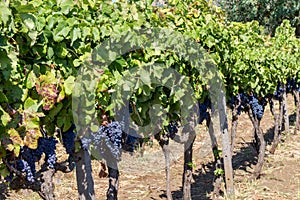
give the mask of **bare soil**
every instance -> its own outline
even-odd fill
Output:
[[[248,180],[251,176],[257,161],[257,154],[252,144],[253,136],[253,127],[246,113],[241,115],[238,123],[233,160],[236,199],[267,200],[300,200],[300,132],[296,135],[292,134],[294,117],[293,114],[294,107],[293,102],[293,98],[289,95],[289,110],[291,118],[291,133],[283,133],[281,141],[274,155],[267,153],[273,138],[273,131],[274,121],[267,106],[261,125],[267,142],[267,152],[260,179],[253,181]],[[133,155],[125,153],[120,164],[120,176],[119,199],[124,200],[138,199],[145,200],[166,199],[165,190],[165,181],[164,156],[157,143],[154,143],[152,148],[146,147],[143,156],[138,152]],[[192,189],[192,199],[199,200],[211,199],[211,194],[213,190],[214,173],[213,160],[213,156],[210,150],[210,142],[208,132],[204,125],[199,125],[197,137],[194,147],[194,159],[193,163],[194,167]],[[181,188],[182,183],[183,161],[183,147],[175,143],[171,143],[172,154],[171,175],[172,179],[171,186],[173,199],[181,199],[182,195]],[[77,199],[77,190],[75,172],[65,174],[58,172],[55,176],[55,194],[57,199]],[[108,178],[99,178],[100,165],[99,161],[93,161],[93,168],[96,198],[98,200],[104,200],[108,184]],[[40,199],[37,194],[29,190],[9,191],[2,185],[3,193],[0,199],[17,200],[25,200]],[[60,161],[65,159],[64,150],[62,147],[58,147]],[[228,109],[229,117],[228,122],[231,123],[230,112]],[[224,183],[222,189],[224,192]],[[219,199],[225,199],[223,196]]]

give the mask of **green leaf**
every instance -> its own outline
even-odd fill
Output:
[[[47,21],[49,30],[52,30],[50,29],[54,28],[55,24],[58,22],[59,18],[57,16],[53,16],[51,15],[47,17],[46,20]]]
[[[30,30],[34,29],[35,25],[36,19],[34,15],[29,13],[23,13],[21,14],[20,15],[20,16],[23,22],[29,30]]]
[[[63,104],[61,103],[60,103],[56,104],[56,106],[52,109],[51,109],[48,116],[52,118],[52,119],[56,118],[54,117],[57,116],[62,109],[63,108]]]
[[[100,33],[98,28],[94,27],[92,27],[92,32],[94,41],[99,41],[100,39]]]
[[[10,115],[3,110],[1,106],[0,105],[1,120],[1,121],[4,126],[8,126],[7,125],[11,120],[11,119]]]
[[[30,31],[28,34],[28,35],[31,40],[30,46],[33,46],[36,42],[38,34],[38,32],[36,31]]]
[[[84,26],[82,29],[82,40],[85,40],[87,36],[91,36],[91,29],[88,27]]]
[[[5,94],[1,91],[0,92],[0,103],[6,102],[7,104],[8,100]]]
[[[214,172],[215,176],[221,176],[225,174],[224,170],[220,168],[216,169]]]
[[[140,72],[139,76],[140,74],[140,80],[146,85],[150,86],[151,84],[151,82],[150,73],[143,69],[141,69]]]
[[[52,47],[48,47],[47,54],[47,58],[50,59],[53,57],[54,53],[53,48]]]
[[[80,59],[74,59],[73,62],[74,67],[77,67],[81,65],[82,63]]]
[[[34,100],[30,97],[28,97],[25,102],[24,105],[24,110],[26,110],[32,112],[37,112],[37,111],[39,107],[38,102],[37,104],[37,100]]]
[[[74,1],[72,0],[58,0],[58,4],[61,8],[61,12],[65,14],[66,15],[68,14],[71,9],[72,9],[74,5]]]
[[[55,48],[55,54],[60,58],[66,58],[66,56],[70,53],[65,45],[62,44],[60,45],[59,46]]]
[[[206,38],[205,42],[206,44],[209,48],[210,48],[216,44],[215,38],[210,35]]]
[[[4,1],[1,1],[0,4],[0,23],[1,21],[5,23],[3,24],[6,25],[9,20],[9,19],[11,15],[11,11],[7,6]]]
[[[0,174],[2,177],[6,177],[10,175],[10,171],[9,171],[4,163],[1,163],[0,166]]]
[[[94,124],[92,126],[91,124],[91,128],[90,126],[92,132],[97,132],[99,128],[99,126]]]
[[[58,26],[54,29],[53,34],[53,38],[55,42],[60,42],[65,38],[66,38],[70,31],[71,30],[67,23],[68,22],[62,21],[60,22],[59,22]]]
[[[38,11],[38,9],[34,7],[34,5],[29,3],[29,4],[24,5],[20,5],[19,3],[19,5],[15,7],[17,9],[18,13],[22,13],[20,14],[24,13],[26,14],[29,13],[33,13]]]
[[[40,32],[41,32],[46,25],[46,19],[43,17],[39,16],[36,21],[36,30]]]
[[[36,83],[37,78],[33,70],[29,72],[26,80],[26,88],[30,89],[34,87]]]
[[[73,42],[79,38],[81,38],[81,32],[80,28],[76,27],[71,31],[70,38],[71,36],[71,45],[73,45]]]
[[[70,76],[65,80],[64,84],[64,88],[66,95],[71,95],[72,93],[72,92],[74,85],[75,78],[74,76]]]

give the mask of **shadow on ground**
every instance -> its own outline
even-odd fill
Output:
[[[215,166],[214,162],[210,162],[202,165],[197,171],[193,172],[193,177],[194,181],[191,186],[192,199],[199,200],[197,199],[206,200],[210,200],[209,194],[213,193],[214,187],[214,178],[215,178],[214,174]],[[258,153],[255,149],[254,142],[241,142],[235,146],[242,146],[238,152],[234,152],[233,159],[232,157],[233,170],[242,170],[251,175],[253,170],[252,168],[257,164],[257,159]],[[264,138],[266,142],[266,145],[271,145],[274,138],[274,127],[273,127],[264,132]],[[182,199],[183,195],[182,188],[180,190],[172,191],[172,196],[174,200]],[[289,115],[290,126],[295,126],[295,118],[296,118],[295,114]],[[161,189],[162,195],[161,193],[160,198],[166,198],[166,191]]]

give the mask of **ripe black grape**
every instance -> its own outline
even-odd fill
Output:
[[[133,113],[133,108],[131,104],[129,104],[129,113]]]
[[[243,109],[246,108],[249,102],[249,98],[248,95],[243,92],[241,92],[235,96],[231,98],[230,102],[230,106],[232,110],[234,107],[235,106],[237,106],[237,114],[240,115]]]
[[[259,120],[261,120],[263,116],[264,112],[264,108],[263,105],[260,104],[258,100],[255,96],[249,96],[249,103],[251,107],[253,113],[255,117]]]
[[[283,84],[278,83],[275,91],[274,92],[274,98],[276,99],[280,99],[281,98],[284,91],[284,89],[282,85]]]
[[[122,131],[121,126],[118,122],[112,121],[114,122],[110,123],[106,126],[101,125],[98,131],[97,132],[92,134],[92,140],[94,144],[98,146],[98,149],[100,149],[100,152],[104,158],[105,159],[112,159],[112,158],[118,161],[121,159],[122,138]]]
[[[197,123],[201,124],[204,120],[208,120],[209,118],[209,114],[208,109],[211,108],[212,108],[211,101],[207,98],[206,97],[203,103],[199,103],[199,122]]]
[[[168,132],[168,137],[172,138],[173,139],[178,131],[178,123],[173,121],[172,121],[170,122],[169,123],[169,124],[167,128]]]
[[[65,147],[67,154],[71,154],[73,152],[75,145],[75,138],[76,136],[74,132],[75,126],[76,125],[72,125],[69,130],[66,130],[68,131],[62,133],[62,138],[63,146]]]
[[[56,162],[56,154],[55,152],[57,140],[55,138],[51,137],[48,138],[40,137],[38,141],[38,149],[41,148],[42,152],[45,153],[46,158],[47,162],[49,168],[53,169]]]
[[[126,137],[125,135],[126,139],[124,143],[126,143],[123,146],[123,148],[125,151],[134,152],[136,144],[138,143],[138,138],[131,135],[127,135]]]
[[[21,156],[22,160],[26,161],[31,170],[31,174],[32,172],[33,176],[35,176],[36,170],[35,166],[35,162],[39,161],[41,157],[42,153],[42,152],[39,148],[35,149],[27,148],[29,147],[25,146],[21,148]]]
[[[34,182],[34,175],[30,166],[28,162],[24,160],[20,159],[22,160],[17,160],[16,163],[16,169],[22,172],[25,172],[26,173],[26,177],[27,181],[32,182]]]

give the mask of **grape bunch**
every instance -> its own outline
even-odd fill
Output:
[[[35,176],[36,170],[35,166],[35,162],[39,161],[43,152],[39,147],[36,149],[32,149],[26,146],[25,146],[21,148],[21,160],[24,160],[30,168],[32,174]],[[28,181],[30,181],[29,179]]]
[[[283,93],[284,93],[284,89],[282,84],[278,83],[275,92],[274,90],[274,94],[273,94],[275,99],[280,99],[281,98]]]
[[[126,138],[124,144],[122,148],[123,148],[123,150],[130,152],[134,152],[135,148],[139,141],[138,142],[138,137],[136,137],[132,135],[128,134],[129,135],[125,135],[124,138]]]
[[[178,131],[178,124],[179,123],[173,121],[169,122],[167,129],[168,131],[168,137],[169,137],[173,139]]]
[[[130,114],[133,113],[133,107],[131,103],[129,105],[129,112]]]
[[[20,162],[24,165],[19,164],[19,170],[24,171],[26,172],[27,178],[28,181],[31,182],[35,179],[31,178],[36,176],[35,175],[36,173],[35,162],[38,162],[41,158],[42,154],[45,153],[48,167],[53,169],[56,162],[56,155],[55,151],[57,142],[55,138],[52,137],[48,138],[40,137],[38,140],[38,146],[36,149],[32,149],[26,146],[23,146],[20,153],[21,157],[16,163]],[[22,165],[24,168],[23,170]]]
[[[40,137],[38,141],[38,149],[41,149],[42,152],[45,153],[46,158],[47,162],[49,168],[54,169],[54,165],[55,165],[57,159],[56,156],[56,152],[55,154],[57,140],[55,138],[51,137],[48,138]]]
[[[26,177],[27,181],[32,182],[34,182],[34,175],[32,171],[32,169],[27,161],[20,159],[22,160],[17,160],[16,163],[16,169],[22,172],[25,172],[26,173]]]
[[[294,78],[288,78],[287,81],[286,86],[287,92],[292,92],[293,90],[296,86],[296,82]]]
[[[97,145],[97,146],[100,150],[100,152],[104,158],[105,159],[110,159],[111,155],[115,160],[119,161],[121,158],[122,138],[122,131],[120,123],[113,121],[106,126],[102,125],[99,128],[97,132],[92,134],[93,138],[92,137],[93,144]]]
[[[296,87],[296,91],[299,92],[300,92],[300,82],[298,82],[295,87]]]
[[[263,116],[264,112],[264,106],[259,103],[258,99],[254,96],[249,96],[249,103],[253,113],[255,117],[259,120],[261,120]]]
[[[62,133],[62,139],[63,145],[66,150],[67,154],[72,154],[73,151],[75,146],[75,138],[76,136],[74,132],[75,126],[76,125],[72,125],[69,130],[66,130],[68,131]]]
[[[249,96],[243,92],[241,92],[235,96],[232,97],[230,101],[230,106],[232,110],[235,106],[237,106],[237,114],[240,115],[244,108],[246,108],[249,102]]]
[[[293,90],[297,90],[295,91],[300,92],[300,82],[297,82],[295,78],[289,78],[288,77],[286,86],[287,88],[287,92],[292,92]]]
[[[209,114],[208,109],[211,108],[212,108],[211,102],[207,96],[204,100],[204,102],[202,103],[199,102],[198,104],[199,106],[199,122],[197,123],[201,124],[203,124],[201,123],[205,120],[208,120],[209,118]]]
[[[169,4],[166,3],[168,2],[166,1],[161,1],[163,2],[159,1],[153,1],[151,5],[154,7],[163,7]]]

